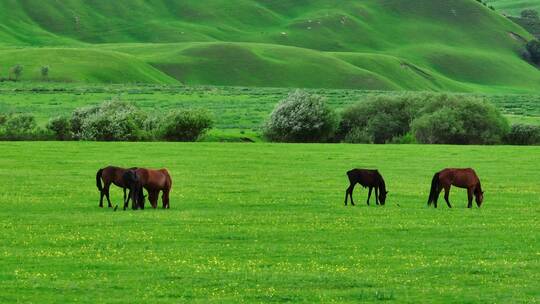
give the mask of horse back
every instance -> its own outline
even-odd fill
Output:
[[[452,184],[458,187],[469,187],[477,185],[480,181],[474,169],[470,168],[447,168],[439,172],[439,178],[441,182],[446,183]]]
[[[140,168],[136,170],[138,175],[141,179],[141,181],[145,187],[157,190],[167,189],[171,187],[171,179],[169,174],[166,169],[155,170],[151,169]]]
[[[120,187],[124,187],[124,174],[127,170],[127,169],[119,167],[113,166],[108,166],[102,169],[101,177],[102,179],[105,183],[112,183]]]
[[[351,183],[358,183],[365,187],[377,187],[385,182],[382,177],[378,170],[364,169],[354,169],[347,172],[347,174]]]

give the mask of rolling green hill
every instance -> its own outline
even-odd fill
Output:
[[[397,90],[481,91],[487,92],[533,91],[540,82],[540,71],[522,60],[519,55],[524,41],[532,37],[523,29],[473,0],[423,0],[411,1],[391,0],[341,1],[337,3],[328,0],[276,1],[251,0],[231,1],[220,0],[198,1],[152,0],[119,1],[97,0],[93,1],[71,0],[62,1],[44,0],[37,6],[33,0],[0,0],[0,70],[5,75],[7,67],[17,64],[25,65],[23,79],[39,79],[39,66],[50,65],[50,78],[57,81],[170,83],[286,87],[351,88]]]
[[[490,5],[503,12],[512,15],[519,15],[520,12],[526,9],[535,9],[540,11],[540,0],[489,0],[485,1]]]

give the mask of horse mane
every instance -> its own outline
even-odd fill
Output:
[[[481,183],[479,180],[478,183],[476,187],[475,188],[475,194],[478,194],[482,192],[482,188]]]

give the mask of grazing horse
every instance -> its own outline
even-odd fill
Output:
[[[123,177],[124,173],[129,170],[133,170],[138,168],[133,168],[127,169],[113,166],[109,166],[98,170],[96,174],[96,183],[97,187],[100,192],[100,200],[99,207],[103,208],[103,195],[107,198],[108,203],[108,207],[111,208],[112,206],[110,199],[109,194],[110,185],[113,184],[123,189],[124,195],[124,203],[126,200],[126,189],[129,188],[125,183]],[[103,181],[103,186],[101,182],[101,181]]]
[[[437,203],[440,192],[444,189],[445,191],[445,200],[449,208],[453,208],[452,207],[449,201],[449,196],[451,185],[461,188],[467,189],[468,197],[468,208],[472,208],[473,194],[475,197],[478,208],[481,207],[483,201],[484,193],[482,190],[480,181],[474,170],[470,168],[464,169],[448,168],[436,173],[433,177],[428,202],[428,207],[433,203],[435,208],[437,208]]]
[[[353,170],[346,172],[350,182],[350,185],[346,191],[345,201],[345,205],[347,205],[349,195],[351,200],[351,204],[354,206],[353,196],[353,192],[354,188],[357,183],[361,184],[364,188],[368,187],[369,189],[367,203],[368,207],[373,188],[375,188],[376,205],[379,205],[379,200],[381,205],[384,205],[388,191],[387,192],[384,180],[378,170],[357,169],[353,169]]]
[[[169,199],[169,195],[172,185],[172,180],[167,170],[165,169],[156,170],[141,168],[135,170],[140,180],[141,184],[148,192],[148,198],[153,208],[157,208],[157,201],[159,196],[159,192],[162,191],[162,201],[164,209],[170,209]]]
[[[140,209],[144,209],[144,203],[145,197],[143,193],[143,189],[141,181],[139,177],[134,169],[129,169],[125,171],[122,177],[124,185],[130,190],[129,195],[127,199],[124,203],[124,210],[126,210],[129,204],[130,198],[132,201],[132,210]]]

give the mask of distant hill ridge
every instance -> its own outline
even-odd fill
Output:
[[[238,0],[173,1],[169,0],[93,0],[42,0],[38,5],[32,0],[0,0],[0,73],[7,74],[8,67],[18,63],[25,66],[22,79],[39,79],[39,68],[44,65],[50,66],[50,79],[59,81],[172,83],[253,86],[346,88],[394,90],[479,91],[532,91],[540,82],[540,71],[522,60],[519,55],[524,40],[531,39],[531,35],[510,21],[473,0],[370,0],[360,1],[300,0],[290,1]]]
[[[519,16],[520,12],[526,9],[534,9],[540,11],[540,1],[536,0],[483,0],[487,3],[492,6],[499,11],[505,14],[513,16]]]

